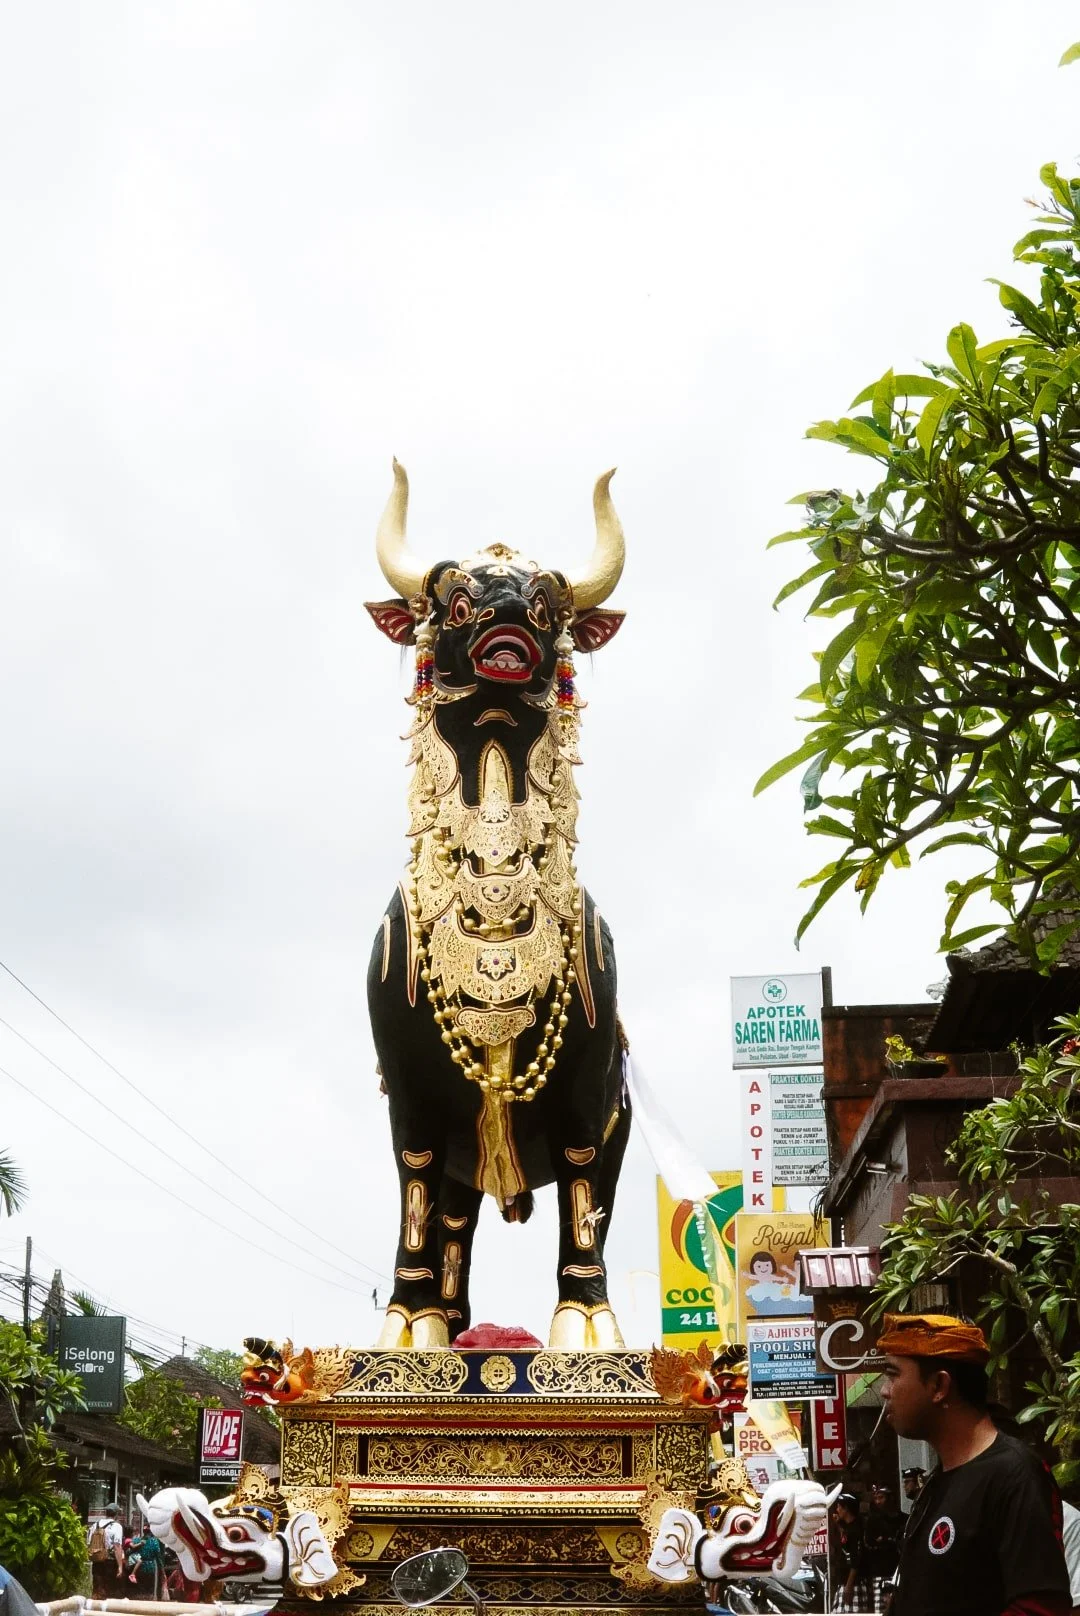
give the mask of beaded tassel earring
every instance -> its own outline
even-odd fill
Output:
[[[433,652],[434,628],[430,619],[418,625],[415,638],[416,654],[414,692],[407,700],[417,708],[418,721],[423,719],[430,710],[434,699],[434,656]]]
[[[575,689],[575,671],[572,658],[575,645],[565,625],[555,642],[557,659],[556,670],[556,702],[563,747],[570,753],[576,752],[578,702]]]

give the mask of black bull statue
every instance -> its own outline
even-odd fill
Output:
[[[611,934],[574,871],[578,702],[573,683],[573,649],[597,650],[617,631],[623,614],[599,609],[623,570],[624,539],[604,475],[594,489],[597,540],[588,568],[579,578],[547,570],[500,544],[455,562],[422,563],[406,541],[407,477],[395,461],[395,483],[377,534],[378,561],[399,597],[367,608],[391,640],[416,645],[409,870],[388,908],[376,938],[368,976],[369,1003],[401,1186],[401,1217],[393,1289],[380,1347],[444,1346],[468,1327],[470,1250],[484,1193],[492,1194],[508,1222],[529,1217],[533,1189],[555,1181],[559,1206],[558,1301],[551,1327],[550,1345],[568,1348],[617,1347],[622,1340],[608,1301],[604,1248],[629,1126]]]

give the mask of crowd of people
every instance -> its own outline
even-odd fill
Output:
[[[188,1583],[176,1559],[147,1527],[129,1530],[125,1527],[118,1505],[108,1505],[102,1519],[87,1528],[87,1541],[91,1565],[93,1597],[101,1599],[122,1597],[152,1600],[192,1601],[201,1597],[198,1585]]]

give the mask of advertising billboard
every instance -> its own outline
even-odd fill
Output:
[[[731,977],[733,1065],[736,1069],[748,1067],[814,1066],[823,1064],[821,1017],[823,996],[821,972]]]
[[[75,1372],[82,1378],[86,1408],[91,1412],[116,1413],[123,1408],[126,1320],[122,1317],[66,1315],[60,1320],[58,1359],[62,1369]]]
[[[218,1409],[202,1408],[200,1412],[197,1442],[197,1459],[200,1483],[233,1483],[238,1480],[241,1468],[243,1411],[235,1409]]]

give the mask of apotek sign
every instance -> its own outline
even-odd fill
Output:
[[[126,1320],[122,1317],[66,1315],[60,1321],[58,1360],[62,1369],[75,1372],[82,1378],[86,1409],[93,1412],[116,1413],[123,1408],[123,1400]]]
[[[811,1402],[813,1467],[815,1471],[844,1471],[848,1461],[846,1426],[846,1407],[843,1397],[819,1399]]]
[[[735,1068],[821,1065],[823,1060],[821,1024],[822,984],[820,973],[731,978],[732,1005],[733,1063]]]
[[[200,1409],[198,1445],[199,1483],[233,1482],[238,1479],[241,1467],[243,1413],[239,1409]]]

